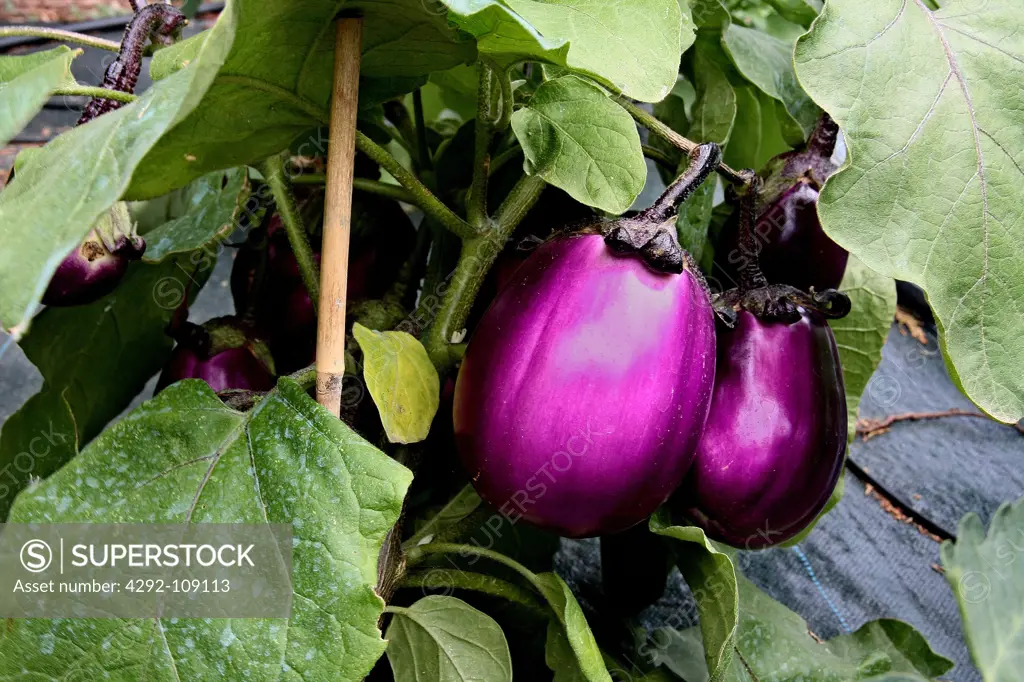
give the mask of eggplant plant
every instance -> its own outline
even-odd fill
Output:
[[[1021,151],[1022,18],[1011,0],[827,0],[476,0],[228,1],[208,27],[192,27],[172,4],[137,2],[121,43],[40,27],[0,27],[0,34],[53,38],[68,44],[0,58],[0,134],[8,143],[55,96],[87,97],[78,124],[40,147],[20,150],[0,201],[0,357],[17,342],[44,384],[0,429],[0,522],[11,524],[247,524],[288,528],[290,615],[199,617],[160,609],[136,618],[31,618],[0,612],[0,679],[413,681],[614,680],[713,682],[976,679],[964,655],[933,649],[921,632],[932,620],[873,619],[824,641],[795,613],[747,580],[740,569],[752,551],[798,544],[838,502],[860,398],[879,363],[896,308],[896,278],[921,286],[935,315],[942,353],[953,381],[984,414],[1008,424],[1024,418]],[[1015,537],[1024,531],[1024,502],[1001,507],[988,532],[970,515],[940,554],[972,661],[985,682],[1018,679],[1024,580]],[[361,22],[362,43],[358,95],[351,229],[348,263],[334,263],[320,246],[340,175],[330,163],[336,21],[341,16]],[[345,339],[340,419],[316,402],[318,340]],[[229,298],[211,279],[219,262],[229,266],[233,314],[202,320],[196,296]],[[70,67],[87,47],[115,55],[99,82],[76,81]],[[557,571],[556,557],[572,553],[602,578],[586,588]],[[347,297],[320,292],[320,270],[346,267]],[[661,623],[636,614],[662,612],[681,582],[688,605]],[[343,326],[318,319],[331,306],[348,311]],[[136,94],[145,56],[153,84]]]

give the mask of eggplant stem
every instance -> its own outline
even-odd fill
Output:
[[[653,205],[639,214],[639,220],[657,224],[663,223],[676,214],[679,206],[705,181],[721,160],[721,150],[716,143],[705,143],[695,147],[688,154],[690,161],[688,168],[671,183]]]
[[[491,161],[490,149],[494,128],[494,119],[492,113],[494,79],[499,75],[490,64],[480,60],[478,64],[479,82],[478,86],[477,113],[475,124],[474,158],[472,179],[466,200],[466,213],[469,224],[478,230],[483,230],[487,224],[487,195]]]
[[[762,186],[762,181],[753,174],[746,193],[741,197],[740,206],[739,231],[739,247],[746,257],[739,270],[740,289],[745,292],[754,289],[766,287],[768,283],[760,267],[759,260],[760,245],[757,240],[756,231],[758,197]]]
[[[831,158],[834,153],[837,142],[840,128],[827,112],[823,112],[810,136],[805,149],[823,158]]]

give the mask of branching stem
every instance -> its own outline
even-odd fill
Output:
[[[382,147],[360,132],[356,130],[356,147],[390,173],[410,194],[414,200],[410,202],[421,208],[427,215],[464,240],[473,238],[479,233],[476,229],[452,211],[417,178]]]
[[[314,310],[318,309],[319,301],[319,273],[303,222],[285,174],[283,153],[267,158],[262,164],[260,169],[271,189],[280,216],[301,273],[303,281],[312,300]]]

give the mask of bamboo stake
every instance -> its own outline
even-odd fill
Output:
[[[316,389],[317,401],[336,416],[340,416],[342,381],[344,372],[346,297],[354,166],[358,89],[361,49],[362,19],[345,17],[337,21],[333,91],[330,121],[321,271],[321,290],[316,358],[317,376]]]

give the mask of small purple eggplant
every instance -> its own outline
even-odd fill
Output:
[[[50,306],[72,306],[90,303],[112,292],[124,276],[130,261],[140,259],[146,248],[145,240],[136,234],[126,204],[119,202],[100,218],[86,239],[61,262],[53,276],[42,299],[43,303]]]
[[[759,201],[761,207],[756,222],[757,248],[761,268],[769,282],[787,284],[805,291],[833,289],[840,285],[848,259],[848,252],[830,239],[823,231],[816,209],[820,190],[826,179],[838,169],[832,158],[839,130],[830,117],[825,113],[803,150],[788,152],[771,159],[762,173],[763,187]],[[743,262],[754,256],[738,246],[738,221],[732,220],[725,227],[719,241],[716,263],[733,279]]]
[[[247,325],[238,318],[230,316],[211,320],[201,326],[185,322],[173,333],[178,342],[158,381],[157,392],[177,381],[190,378],[204,379],[215,392],[230,390],[268,391],[275,385],[275,367],[269,350],[264,342],[253,337]]]
[[[715,386],[710,415],[698,446],[695,463],[673,502],[713,538],[743,549],[755,549],[782,543],[802,531],[824,507],[842,470],[847,441],[847,414],[842,371],[835,339],[825,320],[814,313],[806,313],[797,322],[765,321],[741,309],[732,330],[719,328]]]

